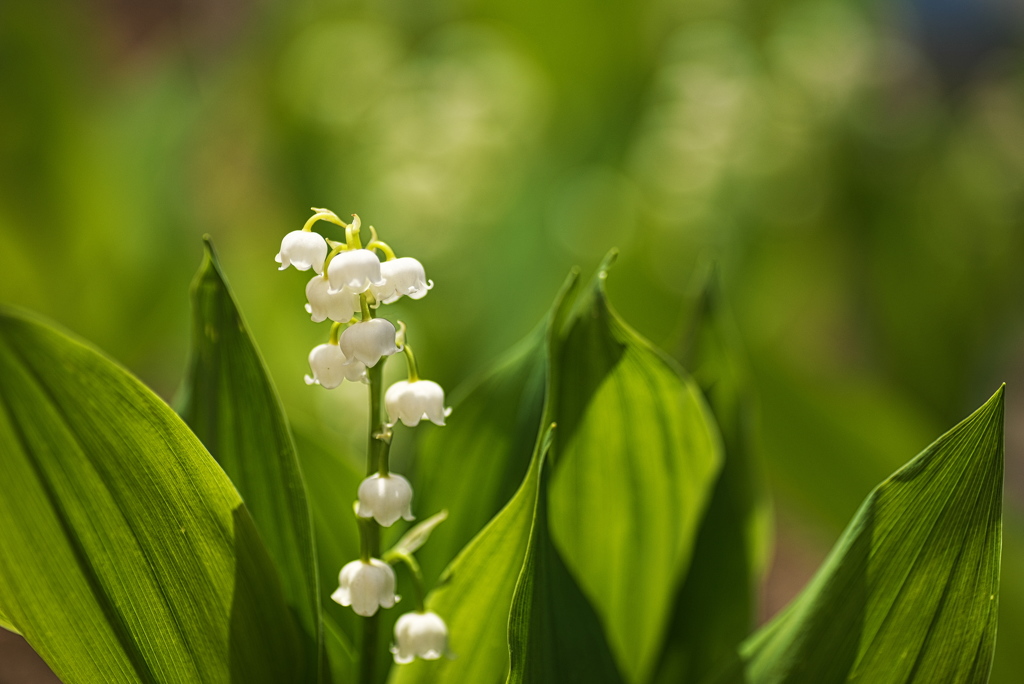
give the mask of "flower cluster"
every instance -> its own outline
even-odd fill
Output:
[[[406,328],[376,315],[379,308],[403,298],[422,299],[433,287],[418,259],[397,256],[370,225],[371,240],[364,247],[361,240],[361,221],[355,214],[349,224],[327,209],[313,209],[314,213],[302,229],[285,234],[276,258],[282,271],[292,265],[298,270],[312,270],[316,273],[306,286],[306,310],[314,322],[333,321],[328,341],[313,348],[308,357],[311,373],[304,381],[332,390],[346,381],[371,384],[371,397],[381,397],[373,392],[373,383],[380,382],[381,372],[370,373],[385,357],[404,352],[409,377],[388,387],[384,401],[389,422],[371,426],[371,462],[377,466],[360,485],[355,509],[363,540],[361,557],[342,567],[338,587],[331,599],[365,617],[374,616],[379,608],[391,608],[398,600],[395,574],[390,562],[406,562],[415,582],[417,611],[403,615],[396,623],[392,651],[396,663],[408,663],[415,657],[437,659],[446,651],[448,633],[444,620],[425,609],[420,569],[409,551],[396,552],[373,557],[381,551],[371,546],[380,535],[368,532],[367,525],[393,526],[399,519],[413,521],[412,506],[413,489],[407,479],[390,471],[388,461],[394,426],[399,422],[413,428],[425,419],[442,426],[451,410],[444,406],[444,390],[435,382],[420,379],[412,348],[406,343]],[[345,240],[336,243],[311,229],[319,220],[335,224],[345,230]]]

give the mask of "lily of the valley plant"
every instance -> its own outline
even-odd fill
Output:
[[[410,552],[397,551],[381,554],[379,527],[390,527],[400,519],[412,522],[413,489],[407,479],[389,469],[389,456],[397,422],[415,428],[424,418],[442,427],[452,409],[445,407],[444,391],[436,382],[420,379],[419,369],[403,322],[394,323],[382,317],[381,306],[394,303],[403,297],[422,299],[433,286],[418,259],[398,256],[388,244],[380,240],[373,226],[368,227],[372,238],[364,247],[358,215],[348,224],[328,209],[316,209],[302,229],[285,234],[276,258],[282,271],[290,266],[302,271],[313,269],[315,273],[306,286],[307,310],[314,322],[332,321],[327,343],[316,346],[308,355],[312,375],[305,382],[333,390],[345,381],[368,384],[370,415],[367,478],[360,484],[354,509],[361,535],[360,556],[340,569],[338,588],[330,598],[366,618],[374,618],[379,608],[391,608],[397,604],[396,575],[390,564],[405,562],[412,579],[415,610],[396,621],[392,651],[396,663],[410,663],[414,658],[437,659],[446,653],[448,633],[444,619],[424,608],[425,592],[420,567]],[[391,385],[384,395],[388,421],[381,420],[381,368],[387,358],[397,353],[405,354],[408,378]],[[365,635],[362,664],[365,680],[372,677],[375,629],[371,626]],[[344,241],[333,241],[312,230],[319,220],[344,228]]]
[[[673,358],[642,337],[611,306],[605,288],[613,251],[588,282],[573,270],[535,331],[462,391],[451,419],[443,387],[422,377],[406,326],[389,314],[394,303],[423,299],[433,287],[418,259],[398,255],[373,229],[317,208],[302,229],[285,234],[276,258],[282,268],[313,272],[305,284],[306,310],[324,334],[308,353],[307,389],[295,372],[289,379],[300,392],[362,387],[369,398],[365,470],[323,426],[291,425],[208,240],[204,262],[193,284],[192,359],[173,409],[120,366],[87,345],[24,313],[0,309],[0,629],[18,631],[66,684],[813,684],[984,684],[995,649],[1002,539],[1003,389],[870,492],[818,572],[788,607],[759,629],[752,624],[770,541],[767,490],[756,446],[756,396],[714,276],[703,275],[683,342]],[[396,438],[414,443],[409,469],[391,471],[391,448]],[[404,354],[405,378],[384,387],[382,368],[394,354]],[[812,467],[833,468],[826,451]]]

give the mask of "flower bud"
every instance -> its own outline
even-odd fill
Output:
[[[394,325],[385,319],[374,319],[353,324],[342,332],[339,342],[341,348],[347,358],[355,360],[367,367],[372,367],[379,361],[381,357],[393,354],[399,351],[396,345],[396,331]]]
[[[342,381],[346,379],[353,382],[367,382],[365,366],[357,361],[348,359],[339,346],[334,344],[320,344],[309,353],[308,361],[314,376],[305,375],[306,385],[319,384],[327,389],[333,389],[340,385]]]
[[[331,595],[331,599],[343,606],[351,606],[357,614],[366,617],[374,615],[379,607],[390,608],[400,599],[395,594],[396,581],[393,569],[386,563],[373,557],[368,563],[358,559],[343,566],[339,576],[339,588]]]
[[[328,251],[328,246],[325,240],[320,234],[310,231],[296,230],[286,234],[282,240],[280,251],[274,258],[281,265],[279,270],[283,270],[291,265],[302,272],[311,268],[318,274],[323,274],[323,267]]]
[[[399,381],[390,386],[385,395],[385,405],[390,421],[394,423],[400,420],[407,426],[414,427],[425,418],[440,426],[445,425],[445,419],[452,410],[444,406],[444,391],[437,383],[427,380],[417,380],[415,381]]]
[[[328,275],[331,293],[344,290],[357,294],[365,292],[372,286],[380,286],[385,283],[381,275],[381,264],[376,254],[363,248],[339,253],[334,256],[328,267]]]
[[[430,660],[439,659],[447,649],[448,630],[443,620],[433,612],[414,612],[401,615],[394,626],[394,643],[391,649],[395,663],[402,664],[412,662],[415,657]]]
[[[348,322],[354,314],[360,310],[359,294],[343,291],[333,293],[329,291],[329,281],[320,275],[313,277],[306,286],[306,294],[308,302],[306,309],[314,322],[321,322],[328,318],[338,322]]]
[[[413,491],[409,482],[403,476],[392,473],[386,476],[375,474],[363,480],[358,489],[358,504],[356,512],[360,517],[373,518],[383,527],[390,527],[400,518],[410,521],[415,519],[411,511],[411,503]]]
[[[386,304],[392,303],[404,295],[414,299],[419,299],[425,296],[433,286],[433,282],[426,280],[424,268],[418,260],[410,257],[403,257],[383,262],[380,267],[382,276],[385,282],[380,286],[374,286],[370,288],[377,301]]]

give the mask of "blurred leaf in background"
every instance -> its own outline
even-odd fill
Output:
[[[687,325],[679,306],[698,262],[710,254],[721,264],[722,295],[732,303],[762,411],[763,453],[779,521],[777,554],[760,615],[766,619],[800,588],[869,490],[934,435],[978,404],[992,385],[1008,381],[1004,564],[1024,563],[1024,406],[1012,389],[1024,379],[1024,182],[1024,17],[1012,0],[905,0],[895,3],[787,0],[753,6],[718,0],[682,3],[647,0],[598,11],[579,1],[551,4],[507,0],[352,2],[317,0],[255,3],[41,3],[11,0],[0,5],[0,252],[0,299],[48,314],[121,360],[166,398],[178,385],[188,349],[188,287],[204,233],[212,233],[288,414],[304,425],[325,425],[312,439],[331,445],[331,459],[362,448],[363,393],[310,391],[302,382],[308,350],[327,336],[306,323],[298,275],[272,271],[280,235],[301,225],[311,204],[359,214],[382,230],[399,253],[420,256],[438,287],[413,310],[402,311],[432,378],[447,387],[484,367],[531,329],[571,264],[593,264],[614,244],[622,251],[610,294],[640,333],[672,349]],[[1015,683],[1024,659],[1011,645],[1024,639],[1024,575],[1004,571],[993,683]],[[396,445],[396,462],[413,455],[409,443]]]

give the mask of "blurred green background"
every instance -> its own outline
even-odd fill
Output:
[[[339,440],[361,445],[366,398],[357,386],[329,392],[303,384],[308,350],[328,335],[303,312],[305,274],[277,271],[273,259],[283,233],[301,227],[313,205],[362,215],[400,254],[419,257],[437,286],[423,302],[397,304],[426,375],[451,389],[527,333],[544,313],[570,266],[591,270],[611,245],[623,251],[608,284],[614,304],[635,327],[671,352],[681,343],[698,265],[717,261],[759,385],[763,450],[775,499],[778,539],[761,612],[767,618],[801,588],[869,489],[986,399],[1003,380],[1008,384],[1006,512],[1002,603],[994,682],[1017,683],[1024,666],[1024,559],[1024,195],[1024,5],[1014,0],[911,0],[883,3],[834,0],[585,2],[581,0],[154,1],[94,0],[89,2],[5,0],[0,15],[0,301],[40,311],[105,350],[170,399],[184,370],[189,331],[188,284],[201,259],[201,235],[209,232],[294,422],[324,425]]]

